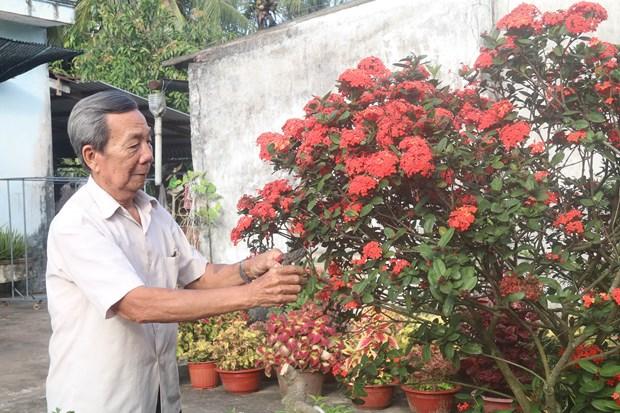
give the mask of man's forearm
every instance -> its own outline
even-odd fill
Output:
[[[138,287],[131,291],[114,306],[113,310],[123,318],[140,323],[159,322],[163,323],[195,320],[227,312],[251,308],[258,305],[252,294],[248,294],[247,286],[243,285],[225,288],[214,288],[194,290],[181,290],[145,287]]]
[[[242,263],[228,264],[214,264],[208,263],[202,276],[185,287],[187,289],[205,289],[222,288],[242,285],[244,283],[240,276],[239,270],[239,266]]]

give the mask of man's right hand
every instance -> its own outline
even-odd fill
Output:
[[[307,279],[306,271],[303,267],[290,265],[279,265],[271,268],[263,275],[246,286],[250,291],[251,297],[255,300],[256,306],[274,306],[295,301]]]

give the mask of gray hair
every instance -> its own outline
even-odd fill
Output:
[[[82,148],[86,145],[90,145],[97,151],[102,152],[107,143],[109,131],[106,122],[105,115],[111,113],[124,113],[139,109],[136,103],[132,98],[119,91],[113,90],[100,92],[80,100],[73,108],[69,117],[67,129],[71,144],[77,156],[84,167],[89,170],[82,157]]]

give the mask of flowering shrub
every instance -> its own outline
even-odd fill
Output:
[[[235,317],[214,337],[212,345],[212,353],[219,369],[232,371],[256,368],[260,365],[261,358],[256,349],[265,344],[265,333],[262,327],[258,322],[248,326],[247,320],[249,316],[244,312],[235,313]]]
[[[571,360],[580,345],[597,344],[608,374],[618,368],[620,261],[619,251],[620,145],[620,75],[617,46],[586,35],[608,16],[606,11],[596,3],[580,2],[563,11],[541,13],[535,6],[523,4],[498,21],[496,32],[483,36],[485,46],[471,68],[463,67],[460,72],[470,84],[454,91],[431,78],[420,57],[410,56],[399,63],[400,70],[391,73],[376,57],[367,58],[340,76],[336,91],[305,105],[305,118],[286,121],[281,133],[265,133],[258,138],[262,159],[294,178],[269,183],[255,196],[244,196],[239,203],[240,220],[232,235],[233,241],[246,240],[252,249],[272,246],[275,234],[317,253],[316,260],[325,262],[331,282],[319,293],[352,317],[360,306],[386,307],[410,317],[420,311],[441,318],[441,322],[422,321],[415,338],[438,346],[448,360],[470,354],[490,360],[523,411],[578,411],[579,407],[615,409],[619,388],[606,385],[603,374],[573,368],[590,360]],[[530,359],[511,351],[527,343]],[[513,342],[500,342],[504,330],[510,332]]]
[[[265,323],[267,337],[264,345],[258,348],[258,352],[261,356],[266,370],[266,374],[270,375],[272,369],[278,369],[286,364],[303,371],[328,373],[339,362],[342,345],[341,338],[332,322],[331,318],[323,312],[323,310],[311,302],[307,302],[300,309],[278,314],[272,313]]]

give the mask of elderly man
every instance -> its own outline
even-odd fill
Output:
[[[74,108],[69,118],[68,131],[73,148],[90,174],[88,181],[65,205],[52,222],[48,238],[47,292],[52,328],[50,343],[50,367],[47,382],[48,412],[57,408],[82,412],[179,412],[181,408],[177,368],[175,355],[177,322],[253,307],[278,305],[295,300],[304,280],[304,270],[298,266],[279,265],[280,251],[273,250],[232,265],[207,264],[206,260],[191,247],[183,233],[167,211],[154,199],[142,191],[152,160],[151,132],[133,100],[118,92],[102,92],[81,100]]]

